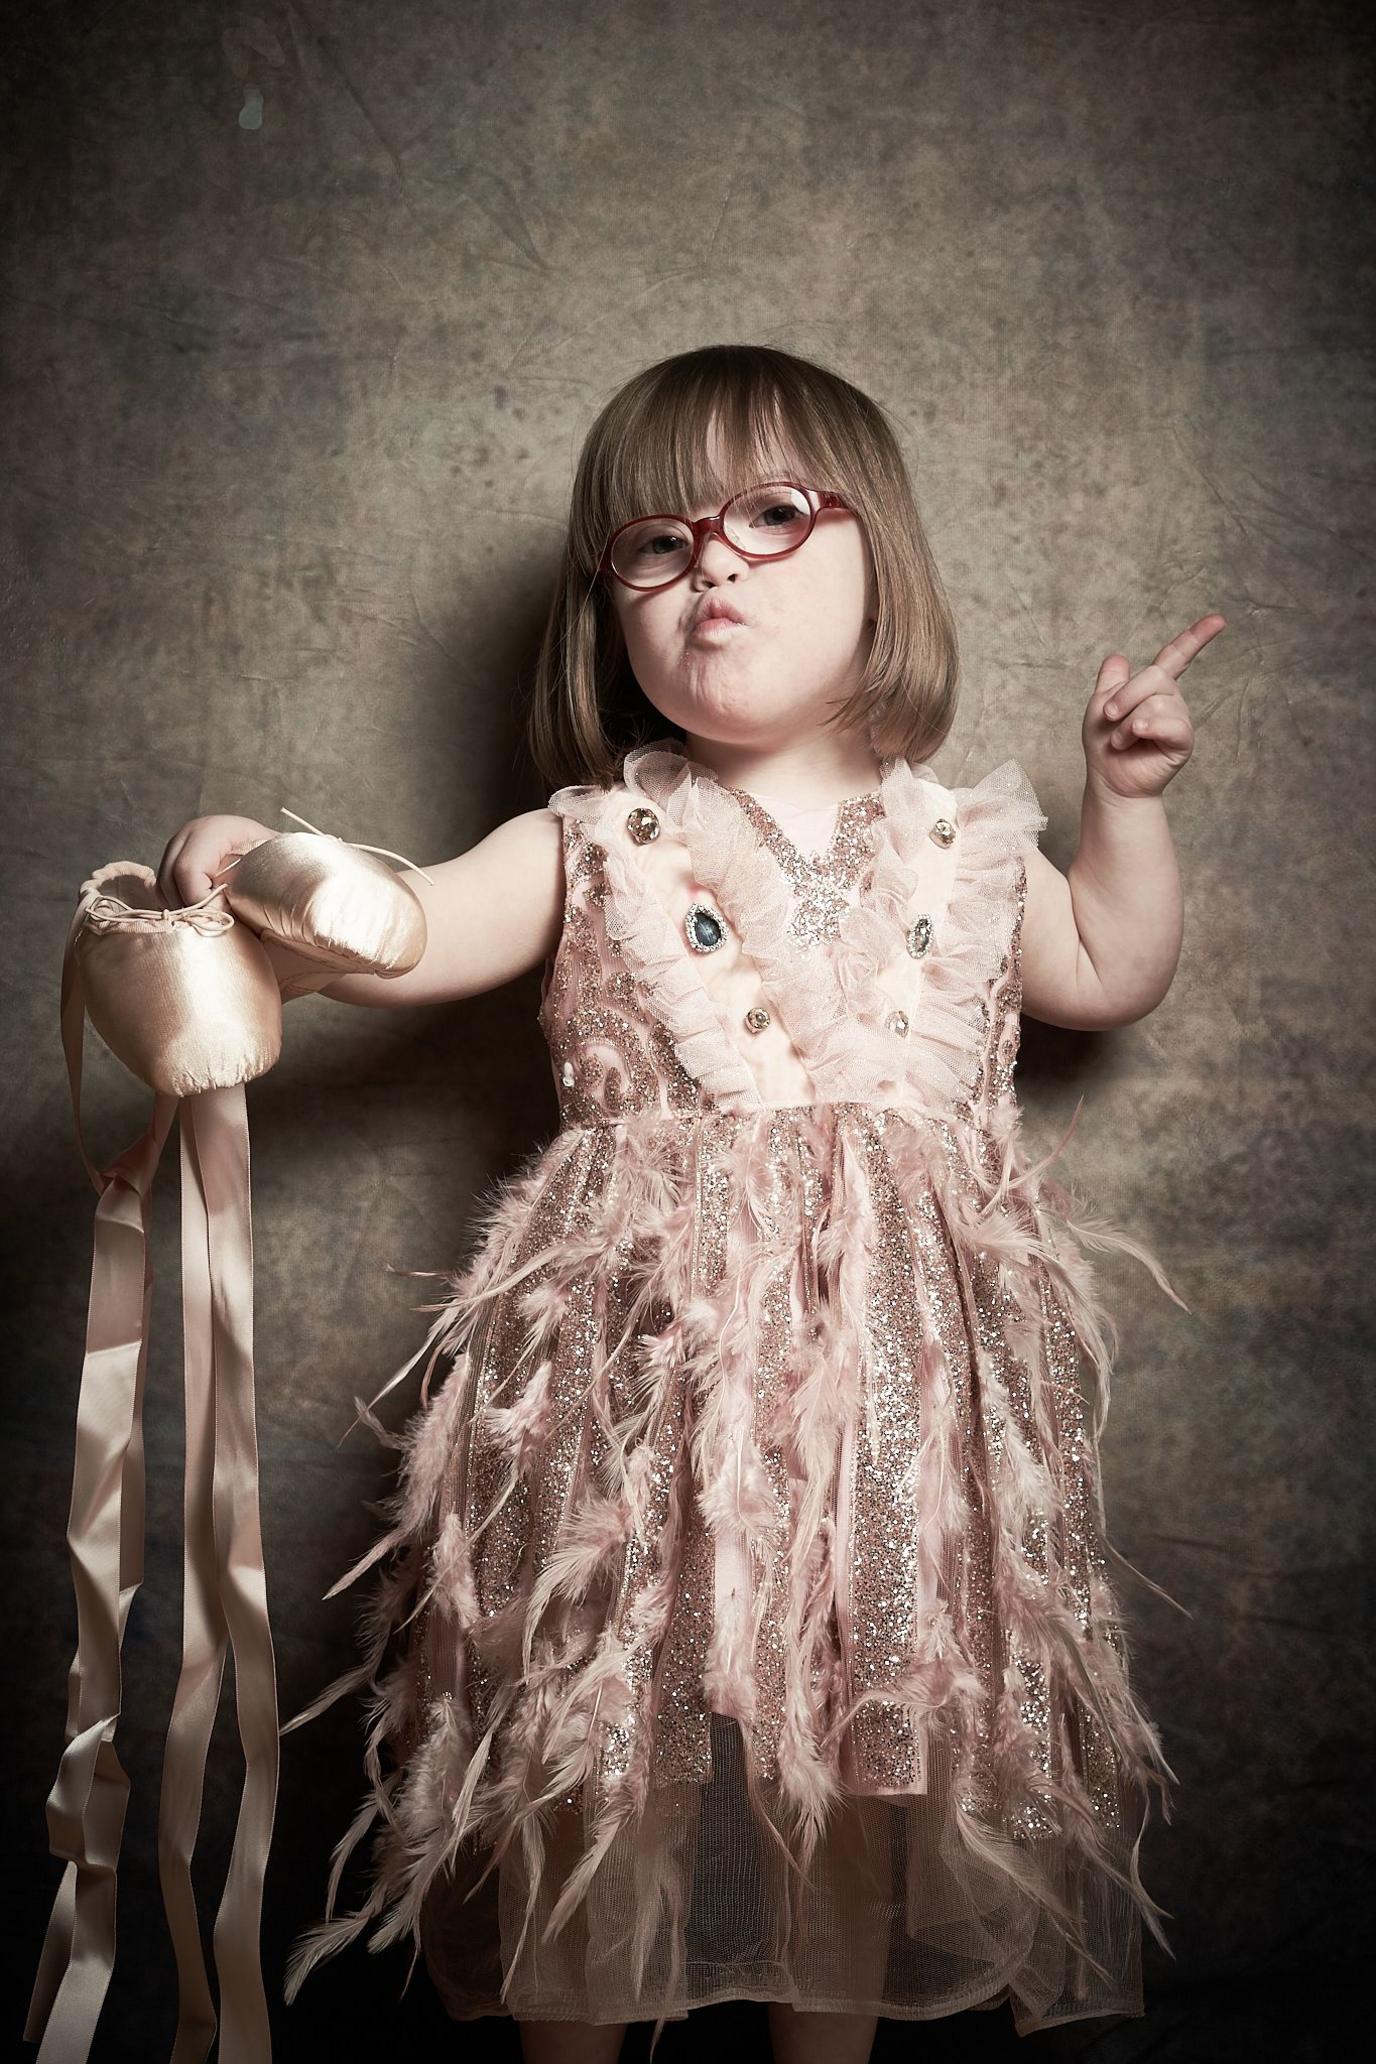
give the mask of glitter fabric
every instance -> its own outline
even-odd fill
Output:
[[[846,892],[858,882],[874,848],[870,829],[884,813],[878,792],[846,799],[838,806],[833,836],[824,852],[816,856],[801,852],[773,814],[748,792],[722,783],[723,792],[734,797],[754,825],[763,843],[778,861],[794,892],[789,931],[804,942],[836,936],[846,903]]]
[[[314,1964],[371,1926],[371,1948],[412,1936],[451,2015],[659,2021],[718,1999],[743,1997],[917,2019],[1008,2001],[1018,2034],[1083,2017],[1141,2013],[1141,1923],[1164,1937],[1137,1863],[1152,1788],[1169,1804],[1170,1765],[1131,1685],[1102,1509],[1098,1456],[1111,1334],[1065,1193],[1023,1150],[1015,1090],[1027,858],[1044,819],[1016,761],[954,790],[904,761],[885,762],[878,790],[840,805],[826,851],[807,856],[763,806],[665,745],[632,753],[615,787],[559,790],[567,900],[539,1006],[559,1103],[559,1130],[488,1201],[467,1267],[445,1272],[421,1406],[407,1427],[388,1529],[341,1585],[381,1563],[360,1664],[311,1708],[367,1684],[369,1803],[340,1846],[337,1868],[377,1819],[367,1899],[306,1933],[288,1968],[289,1999]],[[721,942],[695,951],[684,924],[694,907],[721,913]],[[1094,1221],[1093,1242],[1134,1253],[1174,1295],[1144,1248]]]

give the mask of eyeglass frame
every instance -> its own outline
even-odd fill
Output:
[[[597,574],[607,573],[635,592],[656,592],[672,586],[692,572],[699,561],[708,538],[714,535],[749,563],[763,563],[783,559],[801,549],[811,537],[819,514],[826,509],[841,509],[856,514],[851,504],[835,491],[814,488],[794,480],[783,478],[760,482],[757,487],[739,490],[728,498],[715,514],[694,521],[678,512],[655,512],[631,519],[613,532],[598,563]],[[742,496],[776,486],[790,487],[808,497],[810,516],[808,531],[797,543],[775,552],[754,554],[739,546],[725,533],[723,521],[726,511]],[[647,522],[674,522],[691,531],[694,548],[687,566],[668,580],[646,584],[633,583],[615,569],[610,560],[616,541],[625,531]]]

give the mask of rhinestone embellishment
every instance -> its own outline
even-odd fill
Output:
[[[660,835],[660,824],[656,813],[648,807],[638,806],[629,812],[626,822],[629,834],[633,841],[639,845],[648,844]]]
[[[565,1087],[572,1087],[575,1082],[575,1069],[571,1060],[565,1060],[562,1065],[561,1072],[561,1081]]]
[[[931,943],[933,929],[931,915],[924,913],[918,917],[905,933],[905,941],[908,953],[914,958],[920,957],[926,953]]]
[[[762,1006],[753,1006],[746,1012],[744,1021],[747,1029],[753,1034],[758,1034],[767,1028],[771,1022],[770,1012]]]
[[[945,817],[937,819],[931,828],[930,835],[935,841],[944,847],[949,847],[953,842],[956,835],[955,826]]]
[[[890,1013],[886,1021],[889,1030],[899,1037],[906,1037],[909,1030],[909,1021],[908,1016],[903,1010],[897,1010]]]
[[[687,911],[684,922],[685,935],[690,946],[694,951],[705,954],[717,950],[723,943],[727,934],[725,922],[718,913],[705,904],[694,903]]]

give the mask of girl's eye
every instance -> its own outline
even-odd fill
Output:
[[[637,540],[635,548],[638,555],[659,557],[675,551],[684,549],[684,540],[681,535],[674,533],[657,533],[644,536]]]
[[[810,509],[801,495],[795,497],[767,483],[757,490],[749,491],[735,499],[727,519],[728,534],[733,530],[744,540],[749,533],[752,549],[773,551],[786,549],[805,535],[810,525]],[[766,546],[763,539],[767,536],[771,542]]]

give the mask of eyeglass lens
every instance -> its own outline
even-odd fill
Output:
[[[779,555],[795,549],[805,539],[812,521],[811,505],[801,490],[780,484],[768,484],[742,492],[728,504],[722,523],[729,542],[755,555]],[[616,538],[611,563],[616,572],[636,585],[664,584],[684,572],[693,556],[693,534],[686,522],[657,516],[630,525]]]

